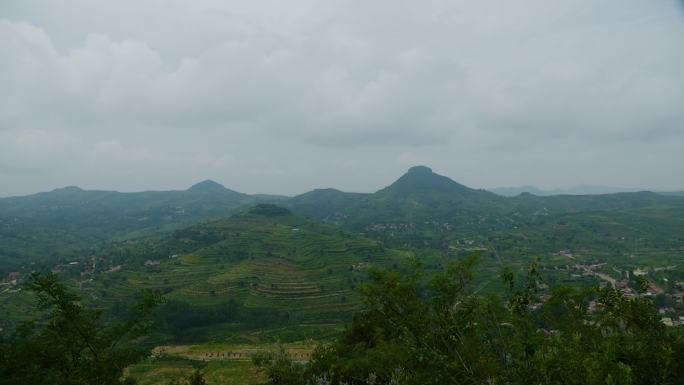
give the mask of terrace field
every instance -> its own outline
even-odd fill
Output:
[[[386,249],[376,241],[348,234],[332,226],[313,222],[285,213],[273,216],[266,214],[248,212],[223,220],[214,221],[159,235],[112,243],[100,249],[96,255],[82,258],[74,268],[60,272],[84,298],[114,310],[133,300],[141,290],[149,289],[162,291],[169,304],[192,307],[193,312],[224,312],[209,322],[188,320],[188,324],[174,325],[185,329],[198,326],[199,330],[183,334],[207,338],[229,338],[235,331],[277,324],[297,326],[337,325],[349,320],[359,305],[357,285],[364,280],[366,270],[372,267],[388,267],[400,263],[409,253]],[[1,307],[6,311],[12,311],[20,320],[21,304],[29,301],[25,294],[18,292],[3,295]]]

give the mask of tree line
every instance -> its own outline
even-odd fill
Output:
[[[541,385],[684,384],[684,337],[681,328],[668,328],[662,322],[652,300],[647,298],[629,299],[613,288],[590,288],[558,287],[545,297],[540,296],[540,276],[534,264],[522,277],[516,278],[512,272],[505,270],[502,275],[507,289],[503,296],[482,296],[473,284],[471,270],[475,257],[451,265],[429,279],[417,263],[405,271],[372,271],[370,282],[363,287],[364,310],[356,315],[342,336],[334,342],[319,346],[308,363],[295,363],[283,352],[260,353],[253,361],[268,374],[270,385],[336,384],[401,384],[410,385],[473,384]]]
[[[520,277],[505,269],[501,275],[507,290],[499,295],[482,295],[473,281],[472,268],[478,258],[470,257],[448,265],[438,274],[429,274],[415,261],[399,269],[369,271],[369,282],[361,286],[364,307],[336,340],[317,346],[309,362],[295,362],[283,350],[256,354],[253,362],[267,374],[269,385],[371,384],[418,385],[458,384],[667,385],[684,384],[684,333],[682,328],[665,327],[651,298],[627,298],[613,288],[555,287],[548,293],[540,291],[542,279],[534,264]],[[161,293],[148,291],[138,296],[136,302],[115,318],[106,318],[103,310],[85,305],[53,275],[33,275],[25,287],[33,292],[41,312],[35,320],[21,324],[13,332],[0,335],[0,383],[12,384],[103,385],[131,385],[136,381],[125,376],[125,369],[149,356],[151,346],[142,338],[161,325],[179,332],[188,328],[255,316],[233,301],[207,309],[177,301],[163,303]],[[195,372],[176,384],[206,384],[200,372]]]

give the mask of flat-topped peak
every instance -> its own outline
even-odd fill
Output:
[[[433,173],[432,169],[426,166],[419,165],[417,166],[410,167],[407,173],[417,174],[415,173],[424,174],[431,174]]]
[[[86,191],[77,186],[67,186],[65,187],[55,189],[48,193],[38,193],[40,194],[44,194],[57,195],[64,196],[77,195]]]
[[[226,190],[226,188],[222,185],[212,180],[205,180],[203,181],[198,183],[190,187],[189,190],[194,191],[217,191]]]
[[[290,210],[281,206],[273,204],[262,203],[253,206],[249,208],[247,212],[250,214],[268,217],[272,217],[287,216],[291,214]]]
[[[451,193],[469,190],[468,188],[446,177],[434,173],[431,168],[424,166],[415,166],[410,168],[407,172],[391,185],[380,191],[400,193],[403,194],[421,192],[421,193],[437,191]]]
[[[79,192],[84,191],[84,190],[77,186],[73,185],[69,186],[67,186],[53,190],[54,191],[75,192]]]

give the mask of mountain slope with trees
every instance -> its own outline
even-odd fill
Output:
[[[332,343],[320,345],[309,362],[297,363],[278,351],[255,356],[254,362],[265,370],[272,385],[337,384],[521,384],[592,384],[681,384],[684,377],[684,336],[679,329],[668,329],[661,320],[651,299],[628,299],[615,289],[556,287],[542,297],[540,292],[541,278],[533,265],[520,280],[508,271],[502,275],[508,289],[502,296],[478,296],[471,271],[474,259],[468,258],[450,265],[440,273],[428,279],[416,265],[405,273],[394,271],[373,271],[370,283],[363,287],[364,307],[341,337]]]

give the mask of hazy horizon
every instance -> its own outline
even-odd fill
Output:
[[[684,190],[684,14],[681,0],[650,2],[623,0],[504,1],[352,2],[299,0],[285,4],[276,1],[248,2],[205,0],[190,2],[65,0],[60,3],[28,0],[0,4],[0,154],[0,196],[19,196],[71,185],[89,189],[128,191],[184,189],[207,178],[240,192],[294,195],[327,186],[350,192],[371,192],[390,184],[411,166],[425,163],[437,172],[473,188],[532,186],[547,190],[592,185],[663,191]]]
[[[126,193],[130,193],[152,191],[181,191],[189,189],[195,185],[200,183],[209,181],[221,184],[225,188],[238,192],[253,195],[263,194],[264,195],[280,195],[289,197],[293,197],[317,189],[325,189],[330,188],[353,193],[374,193],[390,185],[403,174],[400,174],[390,181],[380,187],[380,185],[364,191],[344,190],[336,186],[320,186],[307,190],[291,194],[281,194],[268,191],[244,191],[237,186],[232,186],[215,179],[209,179],[199,180],[190,185],[173,187],[168,189],[155,189],[149,188],[138,190],[106,189],[95,187],[87,187],[76,185],[69,185],[59,186],[46,190],[36,191],[25,194],[0,196],[0,198],[25,196],[40,193],[61,189],[74,187],[90,191],[113,191]],[[508,190],[525,189],[529,188],[551,194],[559,194],[574,190],[590,189],[606,190],[600,193],[649,191],[658,192],[675,192],[684,191],[684,189],[666,190],[661,190],[639,187],[625,187],[598,185],[580,184],[571,186],[555,188],[541,188],[531,185],[507,186],[494,186],[488,187],[465,185],[470,188],[487,190],[499,194],[499,190]],[[432,170],[434,173],[448,177],[458,183],[464,184],[451,177]],[[593,192],[583,192],[579,194],[596,194]]]

